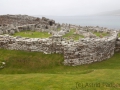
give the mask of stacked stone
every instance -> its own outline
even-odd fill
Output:
[[[38,24],[43,25],[42,29],[44,27],[46,29],[50,26],[54,25],[55,24],[56,24],[54,20],[51,20],[44,17],[41,19],[37,17],[34,17],[26,15],[0,15],[0,26],[6,26],[12,24],[14,26],[20,26],[30,24],[35,24],[36,27],[40,25]]]
[[[115,50],[116,52],[120,51],[120,38],[117,38],[117,34],[119,31],[116,32],[116,31],[101,27],[96,26],[96,27],[89,26],[85,26],[83,27],[74,25],[66,24],[61,24],[63,25],[56,24],[54,20],[50,20],[44,17],[42,19],[29,16],[25,15],[2,15],[4,16],[0,16],[0,34],[14,34],[15,32],[19,32],[25,30],[38,31],[43,32],[47,32],[53,34],[53,36],[49,38],[44,39],[38,38],[29,38],[15,37],[7,35],[0,35],[0,48],[3,48],[12,50],[16,50],[35,51],[42,52],[46,54],[57,53],[64,54],[64,65],[71,65],[73,66],[85,64],[89,64],[93,62],[100,61],[110,58],[114,53]],[[69,30],[74,28],[77,31],[74,33],[80,34],[85,36],[86,38],[78,40],[79,41],[70,40],[66,40],[62,38],[62,36],[69,32]],[[109,33],[109,36],[108,36],[101,38],[97,38],[90,32],[96,32]],[[59,32],[56,28],[61,27],[61,29]]]
[[[113,32],[113,36],[112,34],[111,37],[99,39],[88,38],[82,39],[77,43],[77,42],[68,47],[68,46],[65,48],[64,53],[64,64],[67,65],[72,65],[72,66],[85,64],[89,64],[93,62],[100,61],[110,58],[114,53],[116,39],[117,33]]]
[[[42,32],[47,32],[52,34],[56,34],[58,32],[57,29],[57,28],[61,25],[54,22],[56,21],[48,19],[44,17],[42,17],[42,19],[39,18],[26,15],[1,15],[0,18],[0,35],[4,34],[8,34],[12,35],[16,32],[19,32],[25,30],[37,31]]]
[[[71,65],[73,66],[78,65],[87,64],[98,61],[101,61],[111,57],[114,53],[115,47],[115,42],[119,47],[120,45],[119,43],[118,45],[119,38],[117,42],[118,43],[116,43],[117,35],[117,33],[112,31],[111,36],[99,39],[91,38],[85,38],[75,42],[76,41],[67,41],[61,38],[63,37],[59,36],[56,36],[58,35],[48,38],[44,39],[36,38],[28,38],[14,37],[7,35],[0,35],[0,48],[3,48],[13,50],[18,50],[33,51],[44,52],[45,54],[58,53],[63,53],[64,55],[64,64],[67,65]],[[116,48],[118,48],[117,46]]]
[[[79,26],[71,25],[71,28],[75,28],[80,31],[85,32],[95,32],[108,33],[112,31],[114,31],[114,30],[101,27],[95,26],[97,27],[91,26]]]
[[[0,18],[1,22],[0,23],[2,25],[12,24],[17,25],[21,25],[30,24],[37,23],[36,19],[38,18],[36,18],[31,16],[25,15],[1,15]]]
[[[51,37],[52,41],[52,48],[54,53],[56,53],[63,54],[64,50],[64,45],[62,43],[63,40],[61,35],[55,35]]]
[[[35,26],[37,25],[33,24],[28,24],[20,26],[13,26],[12,24],[10,25],[0,27],[0,35],[4,34],[8,34],[13,35],[14,33],[28,30],[34,31],[45,32],[50,32],[48,33],[52,32],[53,33],[58,31],[56,31],[53,32],[53,30],[46,29],[44,25],[40,25],[42,26],[39,28]],[[51,27],[50,25],[49,28]],[[54,28],[54,27],[53,26],[53,28]]]
[[[116,52],[120,52],[120,39],[119,37],[116,41],[115,53]]]
[[[7,35],[1,35],[0,38],[0,48],[4,48],[12,50],[18,50],[33,51],[44,52],[45,54],[58,53],[63,53],[63,51],[64,47],[62,46],[61,41],[62,38],[58,36],[56,36],[49,38],[44,39],[36,38],[28,38],[14,37]]]

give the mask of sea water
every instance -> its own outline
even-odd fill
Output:
[[[120,16],[45,16],[48,18],[55,20],[56,23],[61,23],[59,24],[65,23],[77,25],[84,26],[97,26],[104,27],[112,29],[118,29],[116,30],[120,29]]]

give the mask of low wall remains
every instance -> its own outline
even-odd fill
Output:
[[[118,38],[118,33],[120,33],[120,29],[119,31],[112,30],[114,29],[108,29],[103,27],[95,26],[97,27],[91,26],[80,26],[68,24],[64,24],[55,23],[55,21],[53,20],[48,19],[44,17],[41,18],[29,16],[27,15],[0,15],[0,48],[2,48],[12,50],[16,50],[33,51],[42,52],[46,54],[57,53],[63,54],[64,56],[64,65],[72,65],[72,66],[85,64],[89,64],[93,62],[101,61],[109,58],[113,56],[114,54],[114,52],[120,52],[120,38]],[[48,33],[53,35],[52,37],[44,39],[38,38],[30,38],[16,37],[10,36],[17,32],[26,31],[24,30],[28,30],[42,32],[48,32]],[[63,38],[62,37],[62,36],[70,32],[71,29],[74,29],[74,34],[82,35],[85,37],[84,38],[77,40],[79,41],[72,40],[72,36],[70,36],[67,38],[71,40],[67,40]],[[99,37],[92,33],[95,33],[93,32],[107,33],[108,35],[104,37],[102,35]],[[8,35],[3,35],[5,34],[10,34]]]
[[[42,52],[46,54],[57,53],[64,54],[64,65],[72,65],[72,66],[85,64],[89,64],[93,62],[101,61],[109,58],[113,56],[114,55],[114,51],[118,51],[118,47],[120,51],[120,40],[117,39],[117,32],[113,31],[110,36],[102,38],[84,38],[77,41],[72,40],[68,41],[62,38],[62,36],[58,35],[59,36],[55,35],[49,38],[44,39],[36,38],[31,38],[15,37],[7,35],[0,35],[0,48],[2,48],[12,50],[20,50],[31,51],[35,51]],[[117,46],[115,49],[115,45]],[[116,41],[117,40],[119,41]]]
[[[109,58],[113,56],[114,54],[116,39],[117,33],[115,32],[109,37],[99,39],[89,38],[82,39],[78,42],[76,42],[73,46],[65,48],[67,49],[65,50],[64,51],[64,64],[67,65],[74,65],[72,66],[76,65],[89,64],[93,62],[101,61]]]
[[[120,52],[120,38],[117,38],[116,42],[115,51],[116,52]]]

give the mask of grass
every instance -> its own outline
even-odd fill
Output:
[[[1,63],[2,61],[6,62],[6,66],[5,68],[0,70],[0,73],[8,74],[10,73],[14,74],[23,73],[32,73],[43,72],[49,69],[54,69],[52,68],[57,67],[61,65],[62,65],[63,59],[63,55],[59,54],[46,54],[48,55],[38,52],[30,52],[22,51],[8,50],[0,49],[0,59]]]
[[[28,30],[27,32],[27,30],[25,31],[19,32],[14,34],[13,36],[19,36],[23,37],[36,38],[47,38],[53,35],[49,34],[47,33],[49,32],[36,32],[38,31],[33,32]]]
[[[0,73],[3,74],[9,74],[13,73],[11,74],[26,73],[49,73],[56,74],[60,73],[65,74],[63,73],[72,74],[77,74],[84,73],[90,70],[90,71],[94,69],[120,69],[120,63],[119,65],[120,61],[119,59],[120,57],[120,53],[116,53],[114,56],[107,60],[100,62],[98,62],[86,65],[76,66],[75,67],[69,66],[64,66],[63,63],[64,59],[62,54],[46,54],[48,55],[38,52],[28,52],[24,51],[8,50],[0,49],[0,61],[5,61],[6,63],[6,65],[4,69],[0,69]]]
[[[99,37],[104,37],[110,35],[107,33],[102,33],[98,32],[94,32],[92,33]]]
[[[71,29],[69,33],[66,34],[62,37],[70,39],[71,38],[75,40],[79,40],[79,38],[84,38],[84,36],[83,35],[75,34],[74,35],[75,29]]]
[[[47,55],[42,53],[36,52],[29,52],[12,50],[8,50],[0,49],[0,61],[4,61],[7,63],[6,64],[5,68],[1,69],[0,70],[0,90],[25,90],[119,90],[120,88],[120,53],[115,53],[114,56],[107,60],[101,61],[103,62],[98,62],[87,65],[75,66],[76,67],[70,66],[64,66],[62,63],[64,59],[63,56],[64,55],[58,54]]]
[[[120,38],[120,33],[118,35]]]
[[[62,30],[61,29],[61,27],[57,28],[58,31]]]
[[[119,90],[120,88],[120,77],[119,79],[120,74],[120,70],[113,70],[107,69],[105,70],[94,70],[93,72],[86,74],[77,74],[73,75],[67,74],[20,74],[10,75],[12,74],[4,75],[0,75],[0,89],[3,90]]]

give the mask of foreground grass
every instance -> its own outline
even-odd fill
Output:
[[[70,39],[71,38],[75,40],[79,40],[79,38],[84,38],[84,36],[83,35],[75,34],[74,35],[75,29],[71,29],[69,33],[66,34],[62,37]]]
[[[0,90],[46,90],[119,90],[120,88],[120,53],[115,53],[115,55],[111,58],[107,60],[100,62],[93,63],[88,65],[74,66],[76,67],[70,66],[64,66],[62,63],[64,59],[63,60],[63,55],[59,54],[46,55],[42,53],[36,52],[31,52],[19,51],[11,50],[13,51],[8,50],[0,49],[0,61],[4,61],[7,63],[6,64],[5,68],[1,69],[0,70]]]
[[[63,55],[57,54],[48,54],[48,55],[38,52],[28,52],[22,51],[8,50],[0,49],[0,59],[1,63],[2,61],[6,62],[6,64],[5,68],[0,70],[0,73],[7,73],[5,74],[12,73],[12,74],[19,73],[28,73],[43,72],[49,69],[51,69],[55,67],[57,67],[61,65],[62,65],[63,59]]]
[[[75,75],[67,74],[20,74],[10,75],[12,74],[4,75],[0,75],[0,90],[120,90],[120,77],[119,79],[120,74],[120,70],[118,69],[115,70],[111,69],[99,69],[97,70],[93,70],[95,71],[85,74],[73,74]]]
[[[49,34],[47,33],[49,32],[40,32],[34,31],[36,32],[28,31],[24,31],[16,33],[12,36],[19,36],[23,37],[36,38],[47,38],[53,35]]]

